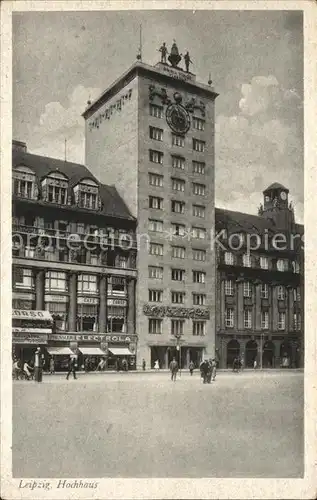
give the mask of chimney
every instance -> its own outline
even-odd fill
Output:
[[[25,142],[17,141],[18,140],[13,140],[12,143],[12,150],[15,151],[20,151],[18,152],[26,153],[27,151],[27,146]]]

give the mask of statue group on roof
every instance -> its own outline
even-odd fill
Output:
[[[167,63],[166,59],[168,54],[169,54],[168,60],[170,63],[172,67],[177,68],[182,58],[183,57],[185,64],[186,72],[189,72],[189,65],[194,63],[191,61],[190,56],[188,50],[185,55],[179,54],[179,51],[175,40],[174,39],[171,49],[170,53],[169,53],[168,52],[165,41],[162,45],[157,51],[161,52],[161,63],[166,64],[168,64]]]

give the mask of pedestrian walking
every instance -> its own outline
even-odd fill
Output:
[[[72,372],[74,380],[75,379],[77,379],[76,374],[76,361],[75,357],[71,356],[69,360],[68,372],[66,377],[67,381],[69,378],[69,376]]]
[[[157,371],[159,371],[160,367],[159,364],[159,360],[156,360],[154,365],[154,369]]]
[[[28,364],[29,363],[25,361],[23,367],[23,371],[28,381],[31,377],[32,379],[32,373],[31,375],[32,367]]]
[[[191,375],[192,377],[193,373],[195,367],[193,361],[190,361],[189,366],[190,375]]]
[[[13,362],[12,374],[14,379],[17,380],[19,379],[20,373],[20,363],[18,359],[16,357]]]
[[[146,362],[144,358],[142,361],[142,368],[144,372],[146,369]]]
[[[54,374],[55,372],[55,364],[54,359],[55,358],[51,357],[50,362],[50,374]]]
[[[200,365],[201,379],[202,377],[204,385],[206,383],[207,383],[208,365],[208,364],[207,360],[203,360]]]
[[[122,365],[123,371],[128,371],[128,363],[125,357],[122,362]]]
[[[176,377],[178,370],[178,364],[175,358],[176,357],[174,357],[170,364],[169,369],[170,367],[171,375],[171,380],[175,382],[176,381]]]
[[[253,365],[253,366],[256,371],[257,365],[257,361],[255,358]]]

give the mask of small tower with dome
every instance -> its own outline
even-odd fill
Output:
[[[261,211],[262,216],[273,220],[276,226],[282,229],[286,229],[291,230],[294,223],[295,223],[293,210],[289,202],[289,191],[286,187],[279,183],[275,182],[263,191],[264,200],[263,207]]]

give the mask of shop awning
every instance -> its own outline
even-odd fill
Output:
[[[129,356],[134,354],[128,349],[129,348],[124,347],[110,347],[109,350],[113,355],[122,356]]]
[[[79,347],[79,351],[84,355],[100,356],[104,356],[107,354],[99,348],[97,347]]]
[[[73,351],[68,347],[47,347],[47,350],[50,355],[74,355]]]
[[[49,311],[45,310],[21,310],[13,309],[12,312],[12,319],[29,320],[36,321],[34,320],[43,321],[48,321],[53,322],[53,319]]]

